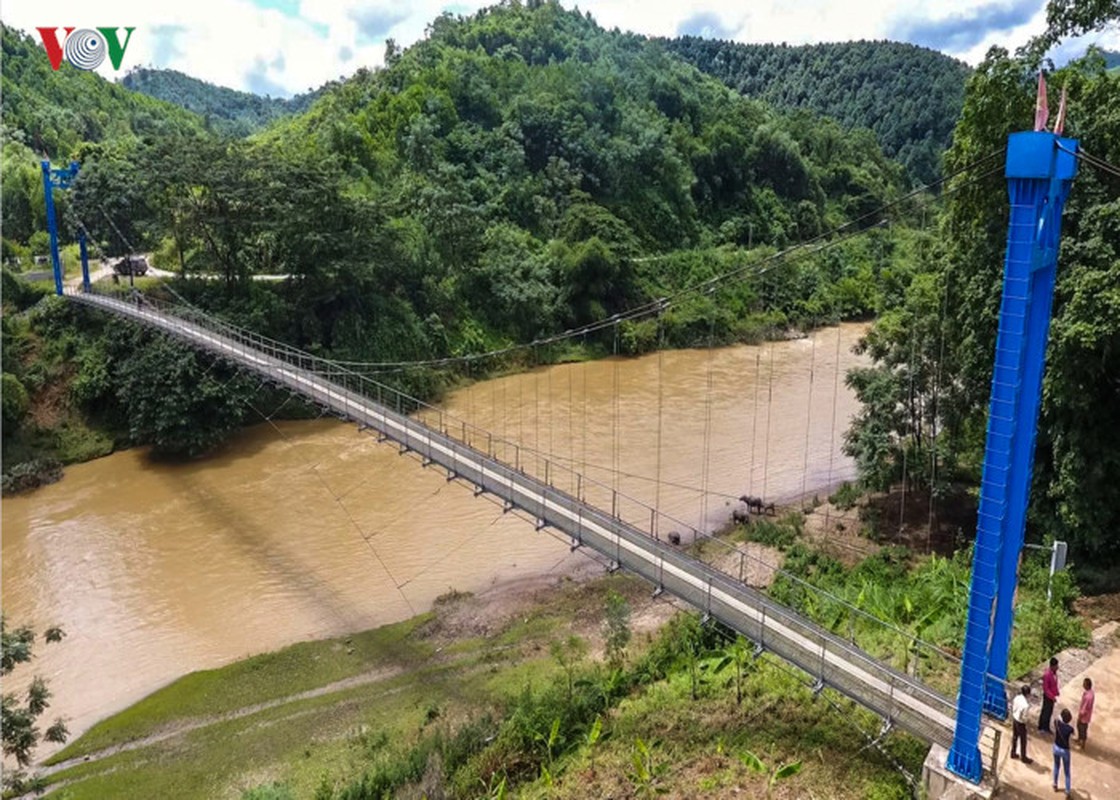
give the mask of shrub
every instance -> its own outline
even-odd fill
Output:
[[[36,459],[18,464],[6,472],[0,480],[0,486],[4,495],[12,494],[30,490],[45,485],[56,482],[62,478],[62,465],[56,459]]]
[[[861,495],[859,489],[850,482],[846,481],[829,497],[829,501],[832,505],[841,510],[848,510],[855,506]]]
[[[0,400],[2,400],[2,421],[4,434],[9,434],[15,430],[26,414],[29,407],[29,397],[26,389],[16,376],[10,373],[3,373],[0,388]]]
[[[241,800],[295,800],[295,797],[288,785],[276,782],[278,783],[263,784],[259,786],[243,791],[241,796]]]
[[[801,532],[800,525],[791,524],[790,517],[776,521],[764,519],[757,519],[746,528],[746,536],[748,540],[776,548],[785,551],[796,542]]]

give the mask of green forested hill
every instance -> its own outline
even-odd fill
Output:
[[[760,98],[782,108],[806,108],[837,119],[847,126],[873,129],[886,153],[901,161],[914,179],[927,183],[938,175],[940,154],[947,148],[964,99],[964,84],[969,72],[966,65],[941,53],[914,45],[885,41],[866,41],[797,46],[781,44],[742,44],[687,36],[665,41],[665,47],[748,97]]]
[[[218,132],[235,136],[245,136],[279,118],[304,111],[326,90],[325,86],[313,91],[297,95],[289,99],[265,97],[212,84],[174,70],[165,69],[137,68],[127,73],[120,81],[121,85],[133,91],[178,105],[202,116],[209,127]]]
[[[46,252],[45,214],[39,160],[45,156],[59,163],[82,157],[82,151],[93,145],[129,149],[129,142],[201,135],[204,131],[201,118],[175,105],[141,95],[105,80],[95,73],[72,68],[64,62],[58,71],[52,70],[41,43],[14,29],[1,25],[3,55],[2,96],[3,157],[2,162],[3,256],[23,259]],[[67,193],[58,194],[59,211],[67,209]]]
[[[192,301],[276,338],[347,360],[423,359],[485,350],[611,316],[854,220],[900,196],[903,170],[881,152],[872,135],[802,111],[786,114],[737,93],[640,36],[604,31],[589,16],[544,2],[501,5],[466,18],[438,17],[424,42],[390,56],[386,69],[362,72],[328,91],[303,114],[279,120],[248,139],[225,139],[191,128],[158,136],[121,136],[81,146],[82,170],[72,190],[59,193],[64,224],[81,218],[100,247],[111,254],[131,248],[153,252],[156,266],[222,277],[175,287]],[[910,269],[902,243],[910,233],[876,227],[874,231],[812,260],[779,265],[759,280],[733,283],[718,298],[692,296],[653,320],[619,326],[619,348],[634,353],[662,344],[684,345],[749,338],[787,325],[872,314]],[[89,408],[116,408],[131,427],[124,437],[194,451],[228,430],[190,407],[148,418],[137,404],[175,359],[150,357],[133,367],[113,339],[83,339],[82,365],[114,364],[112,375],[77,375]],[[5,237],[35,231],[37,192],[32,172],[26,181],[5,182]],[[409,373],[391,378],[424,395],[448,377]],[[268,285],[250,280],[254,273],[283,273],[293,279]],[[27,212],[23,229],[6,225],[18,199]],[[105,83],[90,99],[128,91]]]
[[[430,38],[393,57],[384,71],[358,73],[298,118],[280,124],[267,135],[270,141],[311,153],[328,154],[369,181],[369,191],[428,224],[446,254],[459,258],[479,252],[477,233],[496,223],[511,224],[543,240],[563,235],[568,228],[598,230],[647,248],[665,249],[707,243],[760,241],[781,244],[810,236],[886,199],[898,186],[899,172],[868,137],[847,134],[837,124],[805,114],[788,116],[731,91],[642,37],[603,30],[588,16],[545,2],[536,7],[501,6],[461,20],[444,15],[432,24]]]
[[[174,105],[140,95],[105,80],[95,73],[76,69],[65,63],[56,71],[52,70],[42,46],[31,37],[1,24],[3,55],[2,86],[3,101],[2,117],[7,139],[23,140],[34,151],[59,160],[69,159],[81,142],[99,142],[126,136],[168,136],[201,130],[202,122],[200,118]]]

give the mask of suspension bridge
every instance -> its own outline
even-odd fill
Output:
[[[1012,194],[1012,215],[980,508],[980,518],[958,697],[954,700],[924,682],[916,673],[895,667],[763,593],[727,571],[687,553],[669,541],[678,530],[705,533],[653,505],[638,501],[577,471],[573,462],[528,448],[422,402],[375,378],[379,373],[423,365],[437,366],[501,354],[507,350],[455,359],[358,365],[321,358],[216,318],[184,303],[170,303],[134,292],[130,295],[98,293],[87,279],[79,286],[62,286],[56,257],[56,289],[77,303],[153,328],[299,395],[418,457],[424,466],[439,466],[447,476],[499,501],[505,510],[525,514],[538,526],[561,532],[574,548],[586,548],[649,581],[658,593],[672,594],[755,643],[757,652],[767,651],[810,675],[816,690],[831,687],[882,717],[884,732],[894,727],[949,750],[948,770],[976,783],[993,762],[999,741],[981,714],[1006,717],[1006,652],[1031,465],[1062,206],[1076,170],[1077,142],[1044,132],[1011,136],[1005,168]],[[623,321],[660,315],[672,296],[591,325],[518,347],[539,347],[612,327]],[[769,266],[755,264],[682,291],[711,293],[719,283],[764,272]],[[863,231],[858,227],[815,248],[794,247],[815,253]],[[639,518],[619,511],[622,500],[641,507]],[[50,171],[43,162],[49,209]],[[927,646],[913,636],[912,646]]]
[[[417,402],[407,395],[349,369],[196,312],[190,314],[145,298],[119,298],[66,288],[65,295],[80,303],[152,327],[293,391],[421,457],[425,465],[438,465],[453,479],[500,499],[508,510],[517,509],[570,537],[573,547],[589,547],[611,560],[613,565],[638,574],[661,590],[681,599],[816,678],[820,686],[832,687],[882,716],[892,724],[927,741],[950,745],[954,723],[954,702],[909,675],[881,663],[851,643],[768,598],[765,594],[661,540],[657,533],[659,512],[651,506],[651,530],[643,530],[559,487],[584,480],[549,462],[545,477],[539,478],[494,456],[495,437],[486,434],[487,449],[474,445],[483,433],[464,422],[457,425],[438,411],[432,424],[416,419]]]

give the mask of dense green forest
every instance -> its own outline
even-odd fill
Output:
[[[289,98],[265,97],[212,84],[174,70],[149,68],[136,68],[128,72],[120,81],[121,85],[133,91],[180,106],[201,116],[208,128],[223,135],[238,137],[249,135],[279,118],[304,112],[330,85]]]
[[[71,147],[83,168],[72,192],[59,194],[66,239],[82,221],[103,253],[151,250],[158,264],[185,274],[218,274],[222,281],[183,281],[179,293],[264,333],[325,354],[360,360],[413,359],[478,351],[605,317],[857,219],[867,226],[883,220],[863,217],[902,192],[902,170],[879,150],[872,136],[805,112],[783,114],[737,94],[642,37],[604,31],[588,16],[546,2],[530,8],[510,3],[466,18],[438,17],[425,41],[392,56],[384,71],[363,71],[326,93],[304,114],[289,118],[248,140],[229,141],[192,124],[154,137],[130,131]],[[666,314],[660,340],[649,322],[628,325],[622,339],[625,350],[754,338],[788,326],[877,313],[904,282],[907,231],[879,229],[821,258],[787,263],[758,283],[741,282],[717,298],[695,298]],[[151,421],[137,420],[146,394],[141,381],[124,397],[117,389],[130,375],[149,376],[148,389],[164,398],[180,397],[166,388],[193,375],[201,356],[157,359],[133,373],[111,332],[95,325],[89,336],[35,343],[35,331],[9,332],[26,356],[5,368],[33,397],[54,384],[34,359],[51,352],[70,373],[69,404],[106,423],[119,441],[156,442],[168,451],[199,452],[231,428],[224,415],[206,415],[183,395],[181,405],[164,403]],[[5,174],[5,246],[13,251],[41,231],[36,162],[24,147]],[[29,52],[40,94],[78,79],[74,70],[49,71],[43,53]],[[409,374],[400,378],[411,390],[430,395],[461,376]],[[86,74],[86,103],[109,102],[121,88]],[[288,273],[292,280],[268,286],[249,280],[254,273]],[[37,123],[5,107],[5,124],[14,130]],[[67,311],[55,310],[40,324],[65,326]],[[38,423],[24,416],[12,436]],[[54,452],[67,461],[75,449],[59,445]],[[167,118],[199,120],[176,108]],[[198,435],[178,436],[193,419]]]
[[[945,493],[949,481],[964,474],[972,485],[978,484],[995,342],[1008,209],[1002,170],[975,169],[951,182],[946,214],[940,219],[940,251],[927,272],[910,283],[904,302],[881,317],[866,342],[877,366],[848,376],[863,403],[863,411],[849,434],[849,450],[858,460],[865,482],[881,488],[901,479],[902,463],[908,463],[908,482]],[[1087,571],[1110,568],[1120,547],[1112,532],[1120,523],[1120,397],[1116,377],[1120,367],[1120,178],[1082,162],[1065,211],[1032,494],[1029,536],[1035,540],[1050,536],[1072,542]],[[1034,109],[1038,62],[994,48],[969,80],[966,103],[945,163],[953,172],[994,153],[991,166],[1000,167],[1007,134],[1030,127]],[[1106,71],[1104,59],[1093,54],[1050,75],[1051,93],[1067,88],[1070,112],[1065,134],[1078,138],[1083,149],[1115,165],[1120,161],[1120,74]]]
[[[0,25],[4,68],[0,80],[3,96],[4,145],[20,141],[36,152],[58,160],[73,156],[82,142],[97,142],[129,136],[164,137],[202,129],[201,119],[173,105],[148,98],[105,80],[95,73],[66,67],[56,71],[52,70],[41,45],[22,32]],[[7,201],[5,203],[5,224],[8,220]]]
[[[805,108],[838,120],[848,128],[867,128],[874,131],[886,154],[899,160],[914,180],[929,184],[940,174],[940,156],[948,146],[964,99],[964,85],[970,69],[964,64],[937,51],[903,43],[884,41],[865,41],[793,46],[782,44],[745,44],[686,36],[664,41],[666,48],[750,98],[759,98],[783,109]]]
[[[311,108],[241,142],[209,134],[196,116],[142,97],[135,101],[156,115],[159,137],[128,126],[70,148],[84,165],[75,189],[61,202],[68,225],[83,219],[104,252],[150,249],[158,262],[183,274],[217,273],[222,281],[184,281],[177,289],[194,301],[265,333],[313,350],[356,360],[414,359],[476,352],[603,318],[857,220],[873,229],[813,258],[790,259],[755,279],[674,305],[661,321],[625,323],[621,343],[625,350],[745,340],[788,326],[873,315],[882,317],[865,345],[878,364],[849,378],[865,406],[848,439],[866,487],[882,489],[905,482],[944,495],[955,482],[978,480],[1006,213],[999,158],[1007,132],[1030,125],[1035,60],[994,51],[972,76],[946,164],[952,172],[987,158],[948,185],[946,213],[901,203],[887,218],[871,213],[903,196],[904,171],[878,148],[872,134],[802,111],[784,113],[725,87],[641,36],[602,30],[589,16],[542,3],[504,5],[462,18],[439,16],[423,42],[328,90]],[[1117,524],[1115,425],[1100,426],[1115,413],[1116,296],[1116,179],[1085,167],[1068,206],[1032,516],[1036,535],[1059,535],[1095,551],[1115,551],[1113,540],[1098,533]],[[78,367],[70,403],[118,421],[118,436],[187,452],[202,450],[241,420],[215,415],[197,438],[175,435],[198,410],[185,398],[178,409],[139,423],[113,396],[128,367],[117,343],[99,333],[59,357]],[[1117,77],[1096,54],[1056,72],[1050,82],[1070,91],[1070,130],[1098,157],[1117,163]],[[83,96],[93,119],[125,90],[75,71],[51,73],[41,53],[29,52],[21,73],[35,88],[15,87],[24,97],[60,95],[78,80],[93,82]],[[5,241],[36,231],[34,162],[14,181],[5,171]],[[6,361],[5,371],[32,396],[50,384],[27,358]],[[42,124],[26,103],[4,107],[9,148],[19,148],[20,130]],[[165,358],[139,371],[130,396],[177,380]],[[415,372],[400,378],[409,389],[430,396],[464,376]],[[276,286],[251,282],[253,273],[285,273],[293,278]],[[80,139],[83,120],[74,116],[55,130]],[[176,374],[189,377],[201,357],[184,355]],[[28,42],[5,31],[5,48]]]

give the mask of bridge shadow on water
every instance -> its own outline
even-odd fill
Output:
[[[287,546],[249,509],[238,504],[226,494],[212,491],[192,470],[177,470],[174,476],[178,489],[199,516],[212,522],[214,528],[251,562],[257,565],[262,575],[280,582],[286,591],[296,593],[319,617],[336,619],[339,632],[353,631],[371,626],[369,611],[334,587],[331,582],[319,576],[305,556]],[[317,532],[311,527],[300,532],[300,542],[307,547],[314,547]],[[335,501],[321,490],[321,503],[333,506]],[[272,443],[262,437],[253,437],[260,439],[258,454]],[[327,524],[332,524],[334,514],[324,513],[318,516]]]

